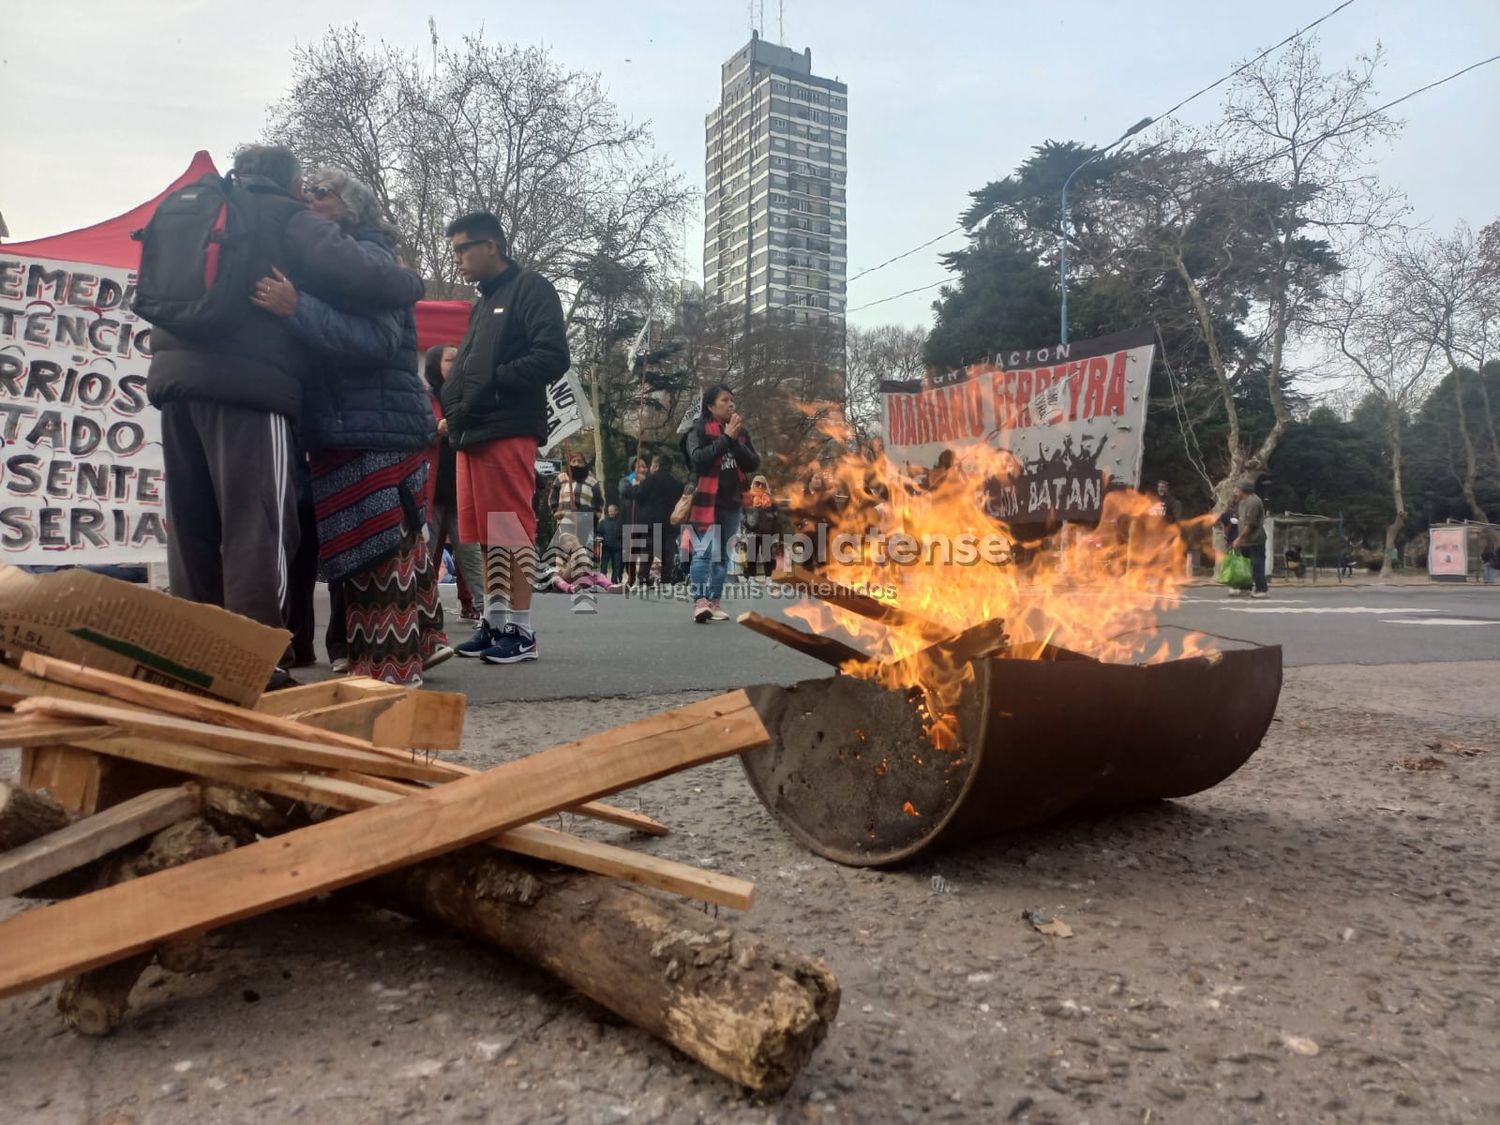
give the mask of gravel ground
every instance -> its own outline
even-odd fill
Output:
[[[736,922],[828,960],[844,988],[839,1021],[788,1096],[760,1102],[536,972],[431,927],[337,903],[311,903],[219,932],[211,968],[187,977],[148,971],[127,1026],[107,1041],[62,1033],[52,1010],[56,987],[0,1002],[0,1121],[110,1123],[477,1121],[691,1121],[1354,1122],[1492,1122],[1500,1120],[1500,840],[1500,663],[1438,665],[1306,667],[1289,672],[1278,716],[1262,749],[1231,781],[1195,798],[1007,837],[882,872],[841,868],[802,851],[761,811],[735,762],[717,763],[619,797],[669,821],[674,835],[633,845],[756,879],[759,903]],[[473,707],[463,760],[484,766],[700,697],[682,695]],[[1039,908],[1071,926],[1072,939],[1040,935],[1020,915]]]

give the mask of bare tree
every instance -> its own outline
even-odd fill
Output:
[[[1403,303],[1395,271],[1382,268],[1380,283],[1370,292],[1351,281],[1329,299],[1321,315],[1321,323],[1340,360],[1364,396],[1371,397],[1380,405],[1390,466],[1393,519],[1387,526],[1381,576],[1390,577],[1397,539],[1408,515],[1403,485],[1404,437],[1409,419],[1429,389],[1436,348],[1425,332],[1415,329],[1408,318],[1402,315]]]
[[[1240,475],[1267,464],[1292,418],[1286,392],[1288,343],[1314,327],[1312,312],[1325,295],[1324,283],[1341,269],[1338,255],[1392,224],[1400,209],[1397,194],[1381,187],[1371,172],[1371,148],[1398,130],[1395,121],[1369,108],[1379,56],[1361,59],[1355,68],[1333,73],[1324,70],[1312,40],[1297,40],[1280,54],[1252,64],[1232,84],[1220,123],[1203,131],[1167,130],[1103,189],[1115,201],[1083,241],[1085,255],[1131,264],[1162,311],[1184,310],[1184,323],[1196,336],[1227,423],[1225,472],[1214,488],[1223,501]],[[1271,427],[1252,445],[1245,433],[1235,396],[1247,375],[1263,379],[1274,416]]]
[[[884,380],[910,381],[921,377],[925,367],[922,356],[927,333],[923,329],[891,324],[865,329],[852,326],[847,329],[847,369],[845,377],[843,414],[856,441],[862,443],[872,436],[881,416],[880,382]]]
[[[1480,241],[1462,222],[1451,236],[1420,236],[1407,240],[1396,254],[1391,272],[1401,295],[1400,312],[1411,331],[1440,351],[1450,371],[1464,462],[1461,489],[1474,519],[1487,522],[1487,517],[1476,496],[1478,459],[1469,425],[1465,391],[1468,371],[1473,370],[1480,395],[1493,457],[1500,466],[1500,447],[1482,371],[1492,356],[1500,320],[1500,294],[1495,274],[1487,268]]]
[[[508,232],[513,257],[554,279],[568,295],[570,317],[584,298],[591,267],[606,245],[623,260],[646,260],[655,268],[667,268],[677,260],[680,227],[696,195],[666,160],[652,154],[649,127],[623,118],[596,74],[565,69],[543,48],[490,43],[478,34],[441,53],[434,74],[423,70],[414,54],[367,42],[356,27],[332,29],[316,44],[294,49],[291,90],[272,109],[267,138],[291,145],[307,163],[338,165],[369,185],[403,238],[402,253],[429,279],[433,293],[469,294],[456,275],[443,231],[448,221],[467,211],[495,212]]]

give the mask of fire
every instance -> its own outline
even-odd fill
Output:
[[[819,511],[828,522],[827,564],[820,576],[867,593],[903,611],[899,620],[880,622],[814,600],[788,611],[817,633],[842,628],[874,659],[850,673],[871,678],[890,689],[914,691],[931,743],[941,750],[957,745],[956,707],[973,675],[969,660],[932,647],[934,639],[954,635],[986,622],[1003,620],[1011,658],[1035,658],[1054,645],[1108,662],[1144,663],[1195,655],[1204,648],[1200,638],[1158,631],[1159,613],[1178,604],[1187,576],[1188,538],[1204,531],[1210,516],[1174,525],[1151,513],[1154,498],[1129,489],[1105,490],[1097,528],[1068,525],[1041,542],[1021,542],[993,511],[1006,507],[993,501],[1018,474],[1014,458],[1004,450],[968,450],[929,487],[921,487],[914,471],[879,455],[849,454],[832,465],[811,466],[801,480],[820,472],[834,496]]]

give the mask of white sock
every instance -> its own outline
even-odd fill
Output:
[[[505,613],[505,623],[515,625],[529,634],[532,630],[530,610],[521,610],[507,609]]]

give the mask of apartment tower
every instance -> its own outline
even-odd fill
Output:
[[[742,307],[747,325],[756,320],[823,325],[842,334],[846,303],[847,249],[846,200],[847,134],[847,87],[843,82],[813,75],[811,49],[800,52],[766,42],[754,31],[749,42],[722,65],[720,104],[706,119],[704,298],[707,307]]]

